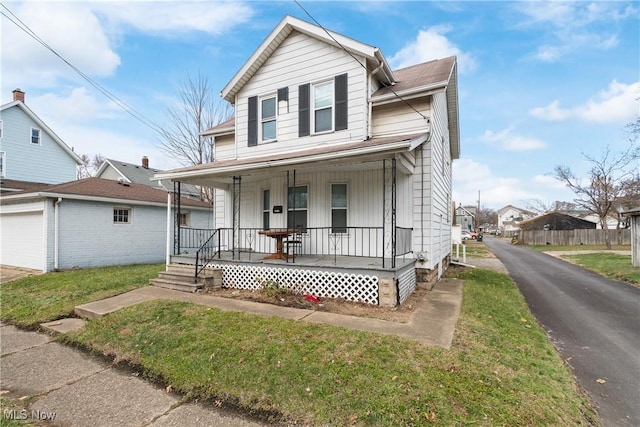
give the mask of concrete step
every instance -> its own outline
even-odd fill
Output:
[[[155,286],[170,289],[193,293],[203,288],[203,285],[199,283],[193,283],[193,279],[189,282],[185,282],[165,279],[161,278],[155,278],[157,279],[152,279],[148,282]]]

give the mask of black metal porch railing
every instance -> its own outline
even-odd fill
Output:
[[[197,282],[198,276],[215,257],[216,255],[220,256],[221,244],[220,246],[221,240],[220,241],[221,234],[219,229],[213,231],[209,238],[204,242],[196,252],[195,263],[195,269],[194,282]]]
[[[296,255],[345,256],[358,257],[385,258],[385,245],[387,248],[386,258],[390,256],[391,241],[385,241],[382,227],[344,227],[341,233],[332,233],[333,227],[307,227],[300,236],[301,244],[296,250]],[[181,228],[180,232],[181,246],[181,252],[192,253],[197,250],[196,256],[198,264],[205,265],[204,261],[209,261],[220,256],[220,252],[230,251],[234,248],[236,253],[272,253],[276,251],[276,239],[260,234],[261,228],[241,228],[237,231],[239,235],[234,237],[232,228],[207,229]],[[395,253],[396,257],[405,255],[412,252],[412,228],[396,227],[395,246]]]

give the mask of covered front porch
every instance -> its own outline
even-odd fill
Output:
[[[179,203],[175,202],[173,208],[175,221],[170,261],[193,264],[195,277],[208,266],[223,268],[223,286],[247,289],[259,288],[269,281],[318,296],[337,297],[379,305],[383,294],[393,292],[394,305],[403,302],[416,287],[414,241],[416,236],[413,179],[416,157],[414,152],[427,138],[423,135],[391,141],[386,146],[379,141],[370,143],[375,149],[354,144],[351,150],[325,150],[287,156],[223,161],[165,174],[174,182],[175,193],[179,195],[182,182],[213,188],[215,229],[195,229],[184,225]]]

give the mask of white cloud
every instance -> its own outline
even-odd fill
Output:
[[[458,65],[461,72],[466,72],[473,71],[476,67],[475,61],[471,55],[462,51],[445,37],[445,34],[452,29],[445,25],[431,27],[426,30],[420,30],[415,40],[407,44],[399,51],[390,58],[390,62],[393,68],[402,68],[436,59],[457,55]]]
[[[69,121],[79,122],[100,119],[109,119],[124,115],[124,112],[112,102],[103,100],[104,98],[96,98],[83,87],[77,87],[72,90],[68,96],[62,96],[52,93],[48,93],[27,99],[28,103],[36,111],[44,111],[53,123]]]
[[[573,200],[574,196],[562,183],[547,175],[537,175],[530,179],[522,179],[495,175],[488,166],[469,159],[460,159],[453,162],[453,199],[456,204],[473,205],[477,203],[479,190],[481,206],[497,210],[509,204],[525,208],[528,201],[536,200],[548,203],[558,200],[567,201]]]
[[[100,15],[105,17],[114,27],[125,26],[144,32],[169,37],[193,31],[198,31],[214,35],[220,35],[238,24],[247,22],[252,18],[254,13],[252,8],[246,4],[238,2],[225,2],[195,1],[185,2],[161,1],[148,2],[126,2],[119,3],[114,7],[113,3],[95,3],[93,7]]]
[[[495,132],[491,130],[486,130],[483,135],[478,139],[500,149],[508,151],[527,151],[541,149],[545,148],[547,146],[544,142],[537,139],[515,134],[512,127],[511,127]]]
[[[609,87],[587,101],[583,104],[570,108],[562,108],[559,100],[555,100],[546,106],[542,107],[537,107],[530,110],[530,114],[535,117],[543,120],[556,121],[562,121],[570,119],[577,119],[590,122],[601,123],[605,123],[631,120],[637,116],[639,109],[638,97],[640,96],[640,82],[629,84],[620,83],[615,80],[610,83]]]

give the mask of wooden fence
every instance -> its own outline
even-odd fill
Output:
[[[525,244],[530,245],[605,245],[605,233],[609,234],[611,245],[631,245],[631,229],[611,229],[607,230],[597,229],[576,229],[574,230],[552,230],[546,231],[540,230],[518,231],[517,233],[520,241]]]

